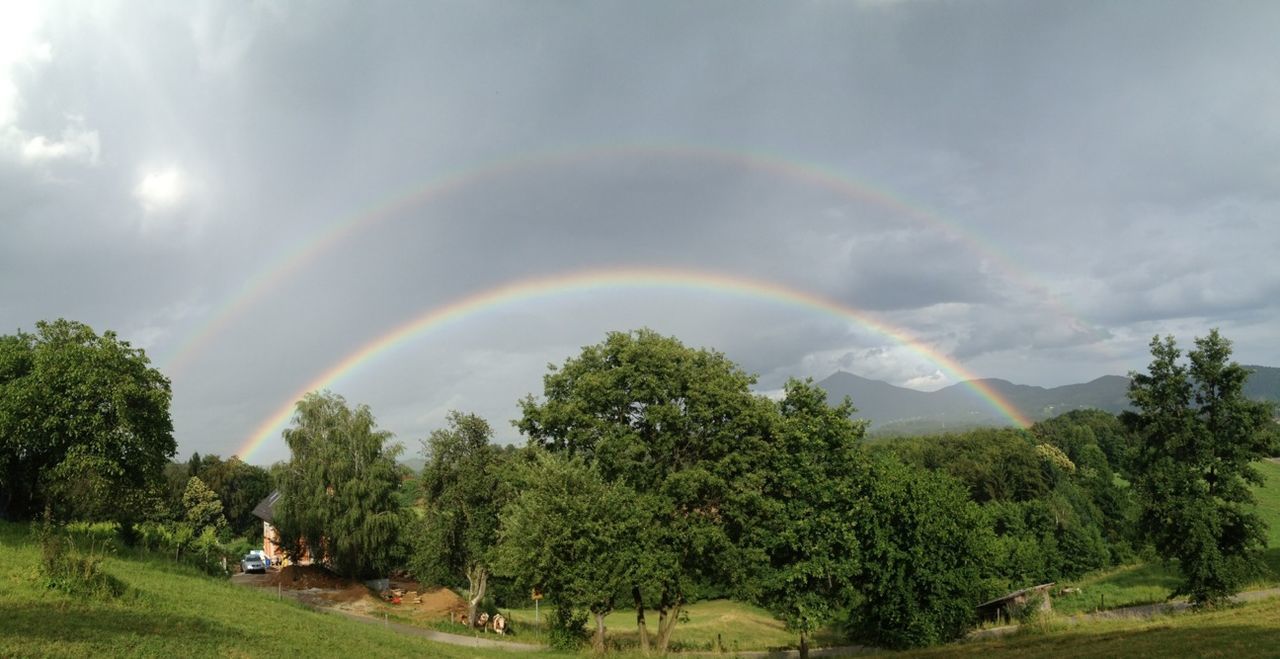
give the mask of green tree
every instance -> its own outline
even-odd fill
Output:
[[[145,353],[108,331],[100,336],[83,323],[61,320],[37,323],[36,332],[0,336],[0,514],[30,519],[48,504],[63,517],[128,521],[140,508],[139,502],[162,482],[162,471],[176,449],[169,412],[170,390],[169,380],[150,365]]]
[[[383,575],[399,560],[402,519],[397,490],[404,473],[395,460],[402,446],[389,443],[392,434],[377,429],[374,417],[366,405],[350,408],[342,397],[327,391],[308,394],[298,403],[292,426],[283,433],[292,458],[280,475],[281,498],[276,511],[277,527],[287,552],[296,560],[305,549],[315,560],[329,564],[337,573],[355,578]]]
[[[457,583],[459,574],[465,576],[468,589],[468,620],[474,626],[478,606],[485,595],[492,566],[492,553],[498,537],[499,511],[506,498],[506,487],[503,481],[503,451],[491,444],[492,430],[487,422],[479,416],[451,411],[447,417],[448,428],[433,431],[422,444],[426,461],[420,479],[425,508],[411,560],[415,575],[422,581],[432,583]]]
[[[223,461],[218,455],[208,454],[200,458],[196,475],[212,490],[216,493],[223,506],[223,511],[232,534],[256,537],[261,534],[261,525],[252,514],[253,507],[271,492],[272,487],[269,475],[265,469],[244,462],[235,456]]]
[[[812,383],[793,380],[786,385],[775,435],[761,463],[759,496],[742,498],[744,537],[738,543],[747,549],[744,559],[758,570],[746,583],[746,595],[780,617],[791,631],[799,633],[801,658],[807,658],[809,637],[835,620],[853,602],[861,566],[860,546],[867,503],[861,492],[869,475],[869,461],[860,444],[865,432],[865,422],[850,419],[855,410],[849,400],[836,407],[828,406],[826,392]]]
[[[934,644],[960,638],[974,622],[976,605],[993,592],[989,562],[995,541],[979,507],[969,500],[960,484],[946,475],[915,468],[883,455],[863,482],[866,515],[859,519],[861,567],[858,577],[858,596],[850,615],[850,628],[858,636],[891,648]]]
[[[223,513],[222,503],[215,492],[209,488],[197,477],[193,476],[189,480],[182,497],[185,514],[184,521],[199,533],[208,528],[212,528],[215,532],[225,527],[227,522]]]
[[[1133,485],[1141,510],[1141,526],[1164,558],[1177,560],[1184,581],[1177,591],[1199,604],[1217,603],[1239,591],[1248,578],[1261,568],[1260,554],[1265,545],[1265,526],[1256,513],[1249,483],[1262,485],[1261,475],[1249,464],[1266,456],[1269,448],[1264,430],[1271,420],[1271,410],[1268,404],[1247,400],[1242,390],[1249,371],[1230,361],[1231,343],[1213,329],[1207,337],[1197,338],[1185,364],[1173,338],[1153,338],[1150,345],[1153,359],[1147,373],[1133,373],[1129,396],[1137,412],[1126,414],[1126,420],[1138,435],[1133,460]]]
[[[525,398],[517,427],[536,445],[555,453],[581,457],[599,470],[605,481],[623,483],[640,496],[651,497],[660,512],[652,523],[650,559],[632,589],[642,650],[648,650],[649,638],[644,615],[647,603],[656,607],[659,613],[658,646],[664,652],[694,581],[721,579],[733,568],[731,535],[721,511],[746,483],[741,477],[753,470],[750,456],[758,454],[771,410],[769,402],[750,393],[754,379],[717,351],[687,348],[677,340],[646,329],[628,333],[611,332],[601,344],[589,346],[544,377],[544,401]]]
[[[594,648],[597,653],[605,652],[605,618],[615,607],[618,598],[633,581],[637,545],[633,542],[650,527],[644,513],[651,512],[626,485],[606,483],[597,470],[586,465],[581,458],[566,459],[542,454],[526,477],[522,493],[504,509],[501,540],[498,551],[498,571],[514,578],[519,586],[537,589],[547,594],[557,608],[587,609],[595,618]]]

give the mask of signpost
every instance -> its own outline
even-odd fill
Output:
[[[531,590],[531,597],[535,604],[535,624],[538,624],[539,618],[539,602],[543,597],[542,593],[535,589]]]

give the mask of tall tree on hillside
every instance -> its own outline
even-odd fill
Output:
[[[660,512],[652,523],[653,558],[633,589],[641,647],[647,651],[649,640],[644,613],[650,602],[659,612],[658,647],[663,652],[695,581],[721,579],[733,566],[731,535],[721,510],[747,482],[741,478],[751,470],[751,456],[760,452],[771,404],[750,392],[754,379],[717,351],[690,349],[675,339],[647,330],[610,333],[602,343],[587,347],[544,377],[544,401],[525,398],[517,426],[535,445],[570,456],[579,456],[597,468],[606,482],[618,482],[658,503]]]
[[[339,574],[354,577],[384,576],[398,558],[402,517],[396,492],[404,471],[394,460],[402,446],[389,443],[392,434],[377,429],[374,417],[366,405],[350,408],[342,397],[327,391],[308,394],[298,403],[292,426],[283,432],[292,457],[280,477],[281,498],[276,511],[276,524],[286,549],[296,560],[305,548],[315,559],[329,564]]]
[[[162,471],[176,449],[169,412],[170,386],[167,378],[151,366],[146,354],[109,331],[100,336],[83,323],[63,320],[37,323],[36,332],[0,336],[0,515],[29,519],[47,504],[64,517],[130,520],[142,507],[139,500],[162,482]]]
[[[447,418],[448,428],[433,431],[422,444],[426,461],[421,474],[421,491],[426,503],[411,561],[415,574],[422,582],[456,584],[459,575],[464,575],[468,585],[468,617],[471,624],[475,623],[478,605],[486,593],[498,531],[500,509],[507,497],[502,471],[504,453],[491,443],[492,431],[488,423],[479,416],[452,411]]]
[[[257,537],[261,532],[261,526],[253,516],[252,511],[256,504],[269,494],[272,488],[269,474],[264,468],[245,463],[236,456],[224,461],[217,454],[208,454],[200,458],[197,475],[218,497],[222,504],[227,523],[233,534]]]
[[[866,423],[850,419],[855,410],[849,400],[835,407],[828,406],[826,392],[812,383],[793,380],[786,385],[774,438],[761,463],[759,496],[741,499],[741,509],[730,511],[741,516],[745,536],[738,542],[756,557],[747,564],[759,567],[750,578],[742,581],[744,594],[779,616],[791,630],[800,634],[800,658],[807,659],[809,636],[830,624],[855,598],[857,577],[862,568],[860,545],[868,502],[861,491],[869,474],[869,461],[860,444]]]
[[[1230,360],[1231,344],[1214,329],[1207,337],[1195,339],[1196,348],[1188,353],[1190,364],[1184,364],[1173,337],[1154,337],[1150,345],[1153,358],[1147,373],[1133,373],[1129,397],[1138,411],[1125,416],[1138,437],[1133,459],[1133,486],[1141,508],[1141,525],[1165,559],[1177,559],[1184,581],[1177,592],[1200,604],[1216,603],[1232,595],[1261,567],[1260,552],[1265,546],[1265,526],[1253,509],[1254,501],[1248,484],[1262,484],[1261,475],[1249,464],[1269,454],[1268,437],[1262,432],[1271,419],[1271,406],[1247,399],[1242,392],[1248,371]]]

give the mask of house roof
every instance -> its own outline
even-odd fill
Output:
[[[281,495],[280,491],[277,490],[272,492],[265,498],[258,503],[252,511],[253,515],[269,523],[273,522],[274,509]]]

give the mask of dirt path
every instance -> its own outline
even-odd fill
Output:
[[[386,628],[397,633],[423,638],[429,640],[458,646],[493,649],[515,652],[538,652],[548,649],[545,646],[446,633],[405,624],[334,608],[322,607],[312,607],[316,610],[326,613],[337,614],[361,622]]]
[[[536,652],[546,650],[546,646],[448,633],[392,621],[385,618],[342,609],[324,595],[332,595],[335,591],[317,588],[305,589],[273,588],[267,583],[271,580],[269,574],[238,574],[231,577],[232,584],[261,589],[266,592],[274,590],[279,596],[288,597],[317,612],[343,616],[367,624],[381,626],[393,632],[457,646],[493,649],[515,652]]]
[[[1077,624],[1096,621],[1131,619],[1146,619],[1162,614],[1187,610],[1191,605],[1187,602],[1171,602],[1125,607],[1085,614],[1061,617],[1055,620],[1069,624]],[[1230,601],[1237,603],[1256,601],[1280,596],[1280,587],[1260,590],[1248,591],[1235,595]],[[972,639],[979,639],[1003,636],[1017,631],[1020,625],[1007,625],[972,632],[965,638]]]

